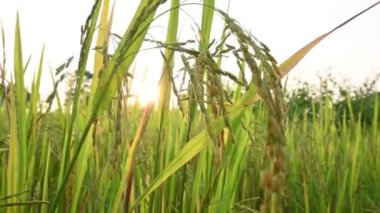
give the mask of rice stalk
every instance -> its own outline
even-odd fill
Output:
[[[127,175],[123,179],[123,180],[116,196],[117,200],[114,204],[113,208],[113,212],[117,212],[121,198],[121,193],[124,189],[124,211],[127,212],[129,208],[130,202],[132,198],[130,197],[131,195],[132,185],[134,181],[133,176],[134,176],[136,163],[135,162],[135,152],[138,144],[141,140],[143,133],[145,130],[151,112],[153,108],[154,104],[150,104],[145,108],[144,113],[141,118],[134,138],[131,144],[128,152],[128,156],[125,165],[125,170]]]

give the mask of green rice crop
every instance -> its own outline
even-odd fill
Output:
[[[18,16],[15,28],[14,65],[12,69],[7,69],[5,58],[1,64],[1,84],[0,116],[8,125],[0,125],[0,212],[265,212],[380,212],[380,139],[378,133],[379,101],[377,95],[373,102],[373,121],[371,126],[363,125],[362,120],[354,116],[353,100],[346,98],[343,119],[337,119],[338,110],[333,106],[331,97],[324,97],[324,101],[310,103],[311,112],[304,109],[288,112],[281,80],[310,50],[330,34],[380,3],[375,3],[332,30],[311,41],[281,64],[277,64],[268,47],[248,32],[225,11],[214,8],[215,0],[205,0],[200,3],[182,2],[178,0],[142,0],[114,51],[109,48],[115,6],[110,7],[109,0],[96,0],[82,30],[81,47],[72,96],[67,105],[62,105],[60,95],[55,89],[48,99],[50,105],[54,99],[58,107],[46,107],[39,94],[44,61],[44,48],[41,52],[39,67],[32,82],[30,95],[25,88],[24,74],[29,65],[23,61],[21,24]],[[145,41],[152,43],[162,50],[161,78],[159,84],[160,95],[156,108],[152,102],[146,106],[129,100],[131,86],[134,82],[133,74],[137,72],[132,66]],[[199,41],[180,41],[178,32],[181,7],[194,6],[203,11],[197,34]],[[167,41],[157,41],[147,38],[150,26],[157,18],[168,16]],[[224,30],[218,39],[211,38],[215,17],[224,21]],[[89,93],[83,92],[90,57],[94,57]],[[228,71],[221,65],[226,55],[235,60],[237,73]],[[13,77],[6,86],[5,73],[11,70]],[[159,15],[156,11],[168,4],[171,8]],[[184,83],[174,79],[183,74]],[[171,106],[171,100],[177,100],[177,105]],[[53,84],[58,85],[60,81],[53,78]],[[185,85],[185,89],[180,89],[179,84]],[[3,48],[5,37],[2,30]]]

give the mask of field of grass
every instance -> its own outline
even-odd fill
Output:
[[[1,78],[0,126],[0,212],[268,212],[380,212],[380,171],[379,102],[377,95],[370,100],[371,124],[364,123],[354,100],[347,96],[339,106],[332,103],[332,97],[327,95],[320,99],[307,102],[306,107],[291,107],[281,84],[281,79],[316,45],[326,37],[358,16],[379,4],[379,1],[331,31],[321,35],[281,64],[277,63],[266,46],[249,33],[224,11],[213,8],[215,0],[205,0],[201,3],[182,3],[178,0],[167,1],[171,9],[162,14],[155,13],[166,0],[142,0],[123,36],[117,36],[119,40],[115,51],[108,50],[113,19],[113,10],[108,0],[96,0],[90,14],[83,27],[79,60],[73,85],[65,100],[54,90],[47,100],[41,100],[39,93],[45,53],[42,49],[38,70],[33,80],[30,93],[25,88],[24,73],[28,66],[23,59],[20,20],[15,26],[14,67],[5,66],[5,59],[1,61]],[[158,102],[142,106],[139,101],[129,102],[131,84],[133,84],[133,63],[144,42],[152,43],[162,50],[163,67],[159,85],[160,95]],[[181,13],[180,7],[195,5],[203,12],[197,41],[178,41],[178,18]],[[168,15],[168,32],[166,41],[147,40],[149,27],[156,17]],[[224,20],[225,28],[219,38],[210,38],[214,18]],[[223,66],[224,55],[233,58],[237,72],[228,72]],[[87,70],[89,57],[95,57],[90,76]],[[4,79],[6,71],[12,72],[13,80]],[[55,78],[54,82],[57,86],[62,81]],[[174,99],[179,105],[170,105]],[[57,107],[49,106],[55,100]],[[179,82],[174,76],[182,76]]]

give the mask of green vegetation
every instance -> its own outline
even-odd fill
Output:
[[[261,212],[380,212],[380,139],[378,134],[379,108],[379,96],[367,87],[357,93],[344,89],[340,100],[336,100],[327,87],[317,97],[308,86],[290,95],[282,90],[280,81],[313,47],[333,32],[380,3],[378,2],[332,30],[315,39],[279,66],[266,46],[245,30],[224,11],[214,8],[214,0],[206,0],[201,3],[182,3],[178,0],[171,0],[171,9],[162,14],[154,14],[166,0],[142,0],[125,32],[113,53],[108,49],[114,12],[107,0],[96,0],[82,31],[81,50],[73,88],[69,88],[64,103],[55,89],[46,102],[40,100],[39,94],[44,54],[42,49],[39,68],[33,80],[30,95],[26,90],[23,76],[28,67],[23,60],[20,22],[17,18],[15,34],[13,74],[14,80],[6,84],[5,75],[6,71],[5,60],[1,63],[2,89],[0,117],[3,121],[0,126],[0,212]],[[159,85],[160,97],[156,109],[152,103],[143,107],[138,100],[132,104],[129,100],[131,86],[134,82],[132,65],[144,42],[150,42],[162,49],[163,67]],[[197,5],[203,12],[199,32],[199,41],[178,41],[178,19],[181,14],[180,6]],[[165,42],[146,39],[150,24],[158,17],[168,14],[168,34]],[[222,35],[214,41],[210,38],[214,18],[221,18],[225,24]],[[227,71],[221,66],[225,55],[235,60],[237,73]],[[91,76],[86,70],[89,57],[96,57]],[[177,100],[178,106],[170,107],[170,99]],[[183,76],[183,82],[176,81],[174,76]],[[52,109],[51,104],[54,99],[58,107]],[[60,84],[60,79],[53,83]]]

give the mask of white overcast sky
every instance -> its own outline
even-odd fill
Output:
[[[230,15],[240,22],[242,26],[266,44],[271,50],[278,62],[282,62],[294,52],[318,36],[328,31],[348,18],[377,1],[370,0],[231,0]],[[6,36],[6,47],[9,64],[13,55],[13,42],[15,21],[17,10],[20,15],[24,56],[25,60],[32,54],[32,62],[26,74],[26,79],[31,79],[37,66],[38,58],[44,43],[46,47],[46,56],[43,80],[45,88],[42,92],[47,94],[51,87],[50,81],[49,67],[56,68],[72,55],[78,55],[79,47],[80,27],[84,22],[91,9],[94,0],[0,0],[0,25],[4,28]],[[290,77],[296,77],[306,80],[315,81],[319,73],[324,72],[328,70],[340,79],[349,79],[356,85],[367,77],[371,77],[380,72],[380,5],[333,34],[317,46],[291,73]],[[117,0],[115,14],[113,32],[123,34],[137,6],[138,0]],[[155,53],[140,54],[136,65],[150,72],[151,82],[153,86],[158,78],[161,65],[160,61],[153,60],[161,57]],[[157,39],[164,39],[167,16],[154,23],[155,28],[150,33]],[[180,23],[181,37],[185,39],[193,33],[188,24],[190,19],[182,14]],[[186,11],[198,21],[201,7],[186,7]],[[217,7],[221,9],[227,9],[228,0],[216,0]],[[216,32],[220,32],[222,25],[219,18],[216,18]],[[166,3],[160,11],[168,8],[170,4]],[[220,37],[215,32],[215,38]],[[151,72],[153,66],[155,71]]]

